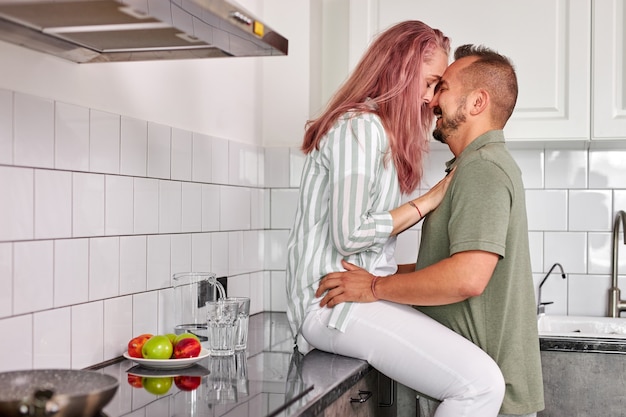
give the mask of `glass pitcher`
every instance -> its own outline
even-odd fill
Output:
[[[208,340],[206,312],[206,302],[225,297],[224,289],[219,281],[217,281],[215,274],[210,272],[181,272],[173,275],[173,284],[175,296],[174,302],[175,308],[174,316],[175,322],[174,333],[178,335],[186,332],[195,334],[199,337],[200,341],[204,341]]]

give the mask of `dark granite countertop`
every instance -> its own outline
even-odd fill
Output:
[[[205,358],[190,368],[177,371],[148,370],[128,360],[115,360],[105,366],[91,367],[118,378],[120,385],[116,395],[103,411],[109,417],[144,415],[219,416],[266,416],[270,417],[315,416],[330,404],[372,369],[365,361],[314,350],[304,357],[293,351],[293,343],[285,313],[272,313],[266,312],[250,316],[248,349],[233,356],[222,358]],[[170,388],[158,396],[142,387],[131,386],[134,377],[128,375],[137,375],[141,378],[161,378],[165,385],[172,384]],[[175,381],[181,381],[180,376],[195,376],[200,385],[195,389],[187,391],[178,387]]]

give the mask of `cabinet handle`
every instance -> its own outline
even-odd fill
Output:
[[[359,390],[358,394],[359,398],[355,398],[351,397],[350,400],[351,403],[363,403],[367,401],[372,395],[372,391],[367,391]]]

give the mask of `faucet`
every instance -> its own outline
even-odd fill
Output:
[[[620,221],[621,219],[622,229],[624,232],[624,242],[626,245],[626,213],[623,211],[618,211],[615,217],[612,234],[613,239],[612,242],[611,274],[612,282],[612,286],[609,291],[609,301],[608,316],[615,318],[620,317],[620,313],[626,310],[626,301],[621,299],[620,290],[618,286],[618,240]]]
[[[544,314],[545,312],[545,306],[553,303],[552,301],[546,302],[542,302],[541,295],[542,287],[554,269],[558,266],[561,272],[561,277],[565,280],[566,276],[560,263],[555,263],[550,269],[541,282],[539,286],[538,293],[537,315]]]

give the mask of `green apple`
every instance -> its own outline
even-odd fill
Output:
[[[165,335],[169,338],[170,342],[174,345],[175,344],[175,340],[177,336],[176,334],[172,333],[168,333]]]
[[[142,354],[143,358],[148,359],[168,359],[172,356],[173,350],[173,344],[167,336],[163,335],[154,335],[144,343],[142,347]]]
[[[174,347],[180,340],[187,338],[193,338],[199,341],[200,341],[198,337],[194,334],[190,333],[183,333],[179,335],[178,335],[173,343]]]
[[[144,377],[142,382],[145,390],[155,395],[163,395],[167,393],[170,389],[172,385],[173,381],[173,377]]]

